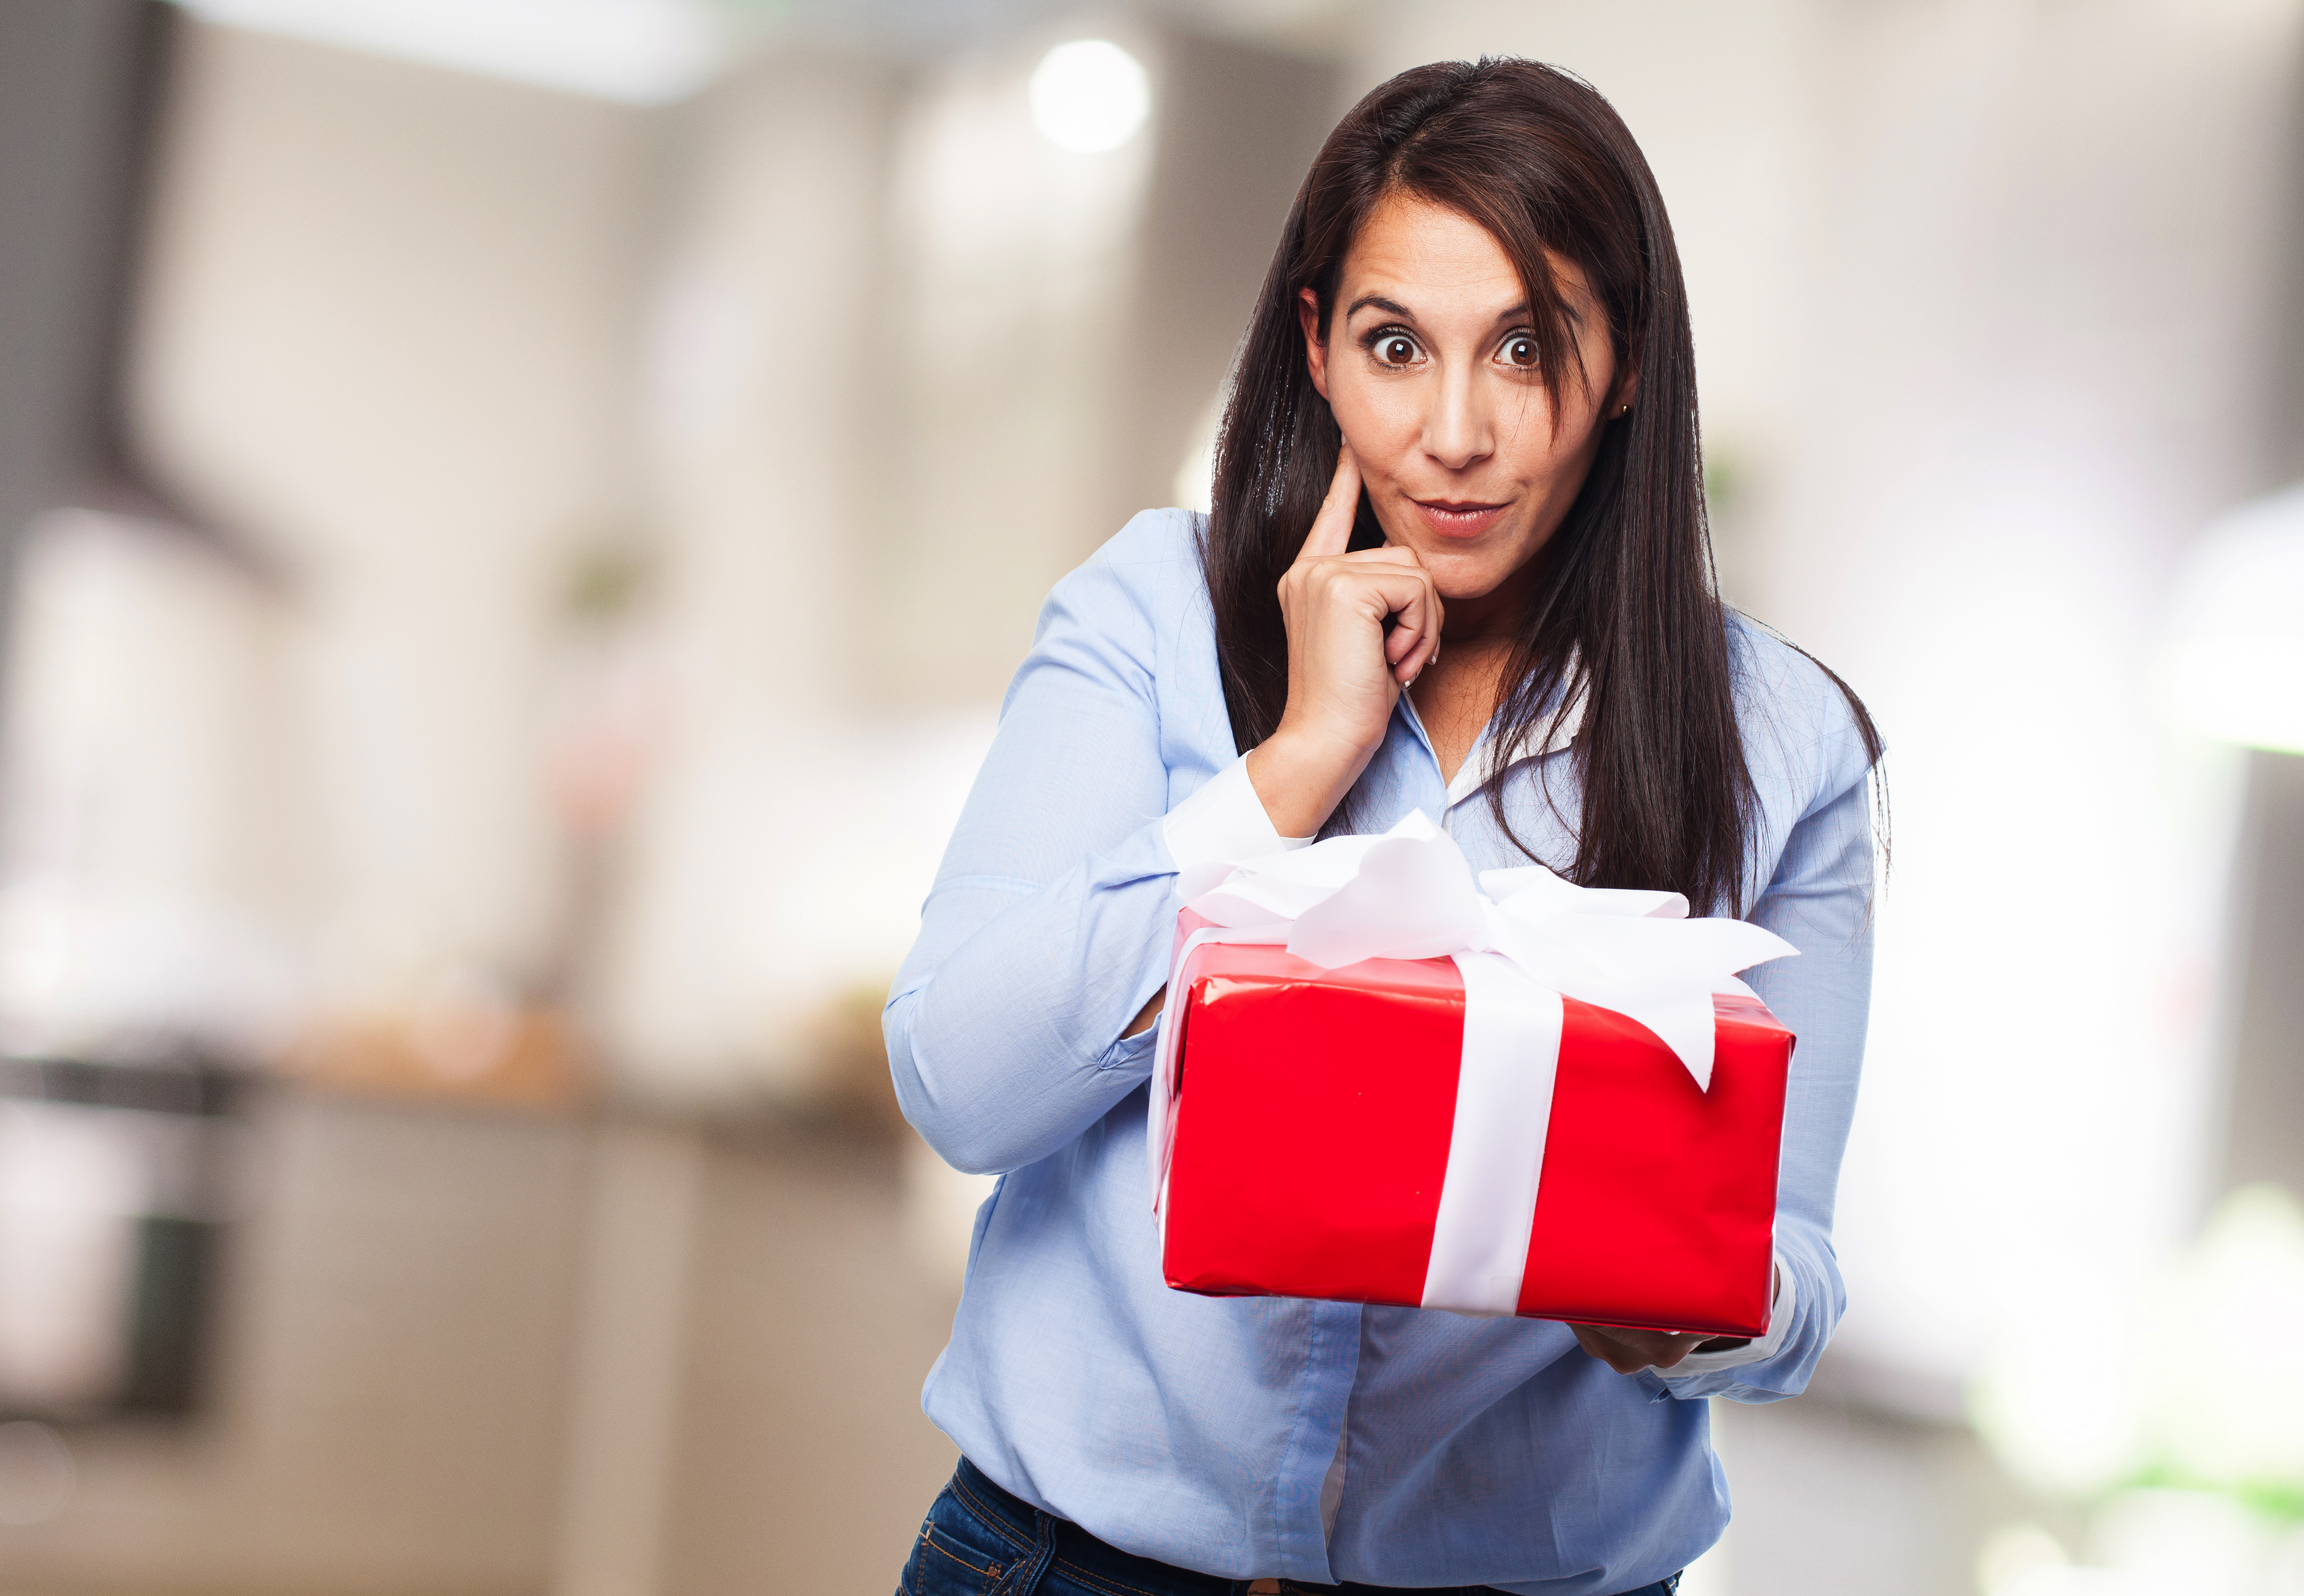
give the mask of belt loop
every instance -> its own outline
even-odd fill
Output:
[[[1063,1522],[1037,1507],[1032,1509],[1037,1527],[1036,1543],[1030,1554],[1013,1565],[987,1592],[986,1596],[1033,1596],[1055,1555],[1058,1526]]]

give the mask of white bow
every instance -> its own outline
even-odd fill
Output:
[[[1714,1060],[1714,992],[1751,993],[1734,973],[1799,951],[1783,938],[1739,918],[1688,918],[1688,900],[1677,892],[1578,888],[1539,865],[1474,874],[1455,842],[1419,811],[1412,811],[1384,836],[1340,836],[1288,854],[1194,867],[1182,874],[1178,888],[1191,910],[1232,935],[1200,933],[1208,940],[1284,942],[1290,953],[1327,969],[1376,957],[1415,959],[1483,951],[1502,955],[1538,985],[1627,1016],[1647,1026],[1681,1059],[1701,1089],[1708,1090]]]

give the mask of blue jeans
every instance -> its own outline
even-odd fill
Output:
[[[1065,1521],[1036,1509],[1000,1488],[963,1457],[953,1477],[932,1505],[901,1576],[898,1596],[1243,1596],[1250,1582],[1202,1575],[1122,1552]],[[1339,1596],[1408,1596],[1396,1589],[1354,1584],[1308,1585],[1282,1581],[1283,1591]],[[1675,1576],[1625,1596],[1673,1596],[1680,1579]],[[1412,1593],[1416,1596],[1477,1596],[1490,1587],[1457,1587]]]

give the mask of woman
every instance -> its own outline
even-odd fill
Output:
[[[1828,1229],[1866,1025],[1875,734],[1861,707],[1824,669],[1722,608],[1711,586],[1685,293],[1660,196],[1629,131],[1588,85],[1543,65],[1507,60],[1425,66],[1378,88],[1330,136],[1296,200],[1245,342],[1220,438],[1213,516],[1145,513],[1054,590],[886,1011],[886,1040],[909,1119],[955,1166],[1007,1172],[978,1218],[963,1301],[924,1406],[964,1454],[902,1575],[905,1592],[1157,1596],[1360,1585],[1600,1595],[1668,1591],[1729,1516],[1701,1397],[1769,1401],[1800,1390],[1843,1305]],[[1384,831],[1412,807],[1444,823],[1478,869],[1542,860],[1584,884],[1681,890],[1700,911],[1748,915],[1802,950],[1750,979],[1800,1040],[1784,1133],[1772,1328],[1753,1344],[1329,1302],[1197,1297],[1163,1286],[1143,1166],[1145,1091],[1182,868],[1274,852],[1327,830]]]

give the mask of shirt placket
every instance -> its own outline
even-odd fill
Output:
[[[1461,800],[1450,795],[1450,783],[1441,771],[1436,752],[1410,697],[1403,691],[1397,702],[1394,714],[1413,737],[1421,754],[1418,776],[1427,778],[1435,797],[1431,801],[1436,812],[1427,811],[1439,826],[1453,834],[1453,813]],[[1494,728],[1493,717],[1481,730],[1465,756],[1464,767],[1474,767],[1487,756],[1486,748]],[[1402,807],[1427,807],[1419,789],[1427,784],[1423,781],[1402,783],[1410,799]]]
[[[1304,1417],[1291,1442],[1281,1481],[1285,1545],[1280,1549],[1288,1578],[1324,1583],[1334,1583],[1326,1558],[1346,1482],[1347,1427],[1363,1354],[1363,1310],[1358,1304],[1313,1303],[1304,1367]],[[1434,811],[1445,828],[1453,809],[1434,747],[1410,700],[1403,693],[1395,707],[1395,716],[1415,745],[1413,753],[1389,736],[1377,758],[1395,762],[1390,775],[1402,798],[1402,811],[1413,807]],[[1466,758],[1479,758],[1488,733],[1486,727]],[[1397,768],[1403,759],[1411,768]]]

